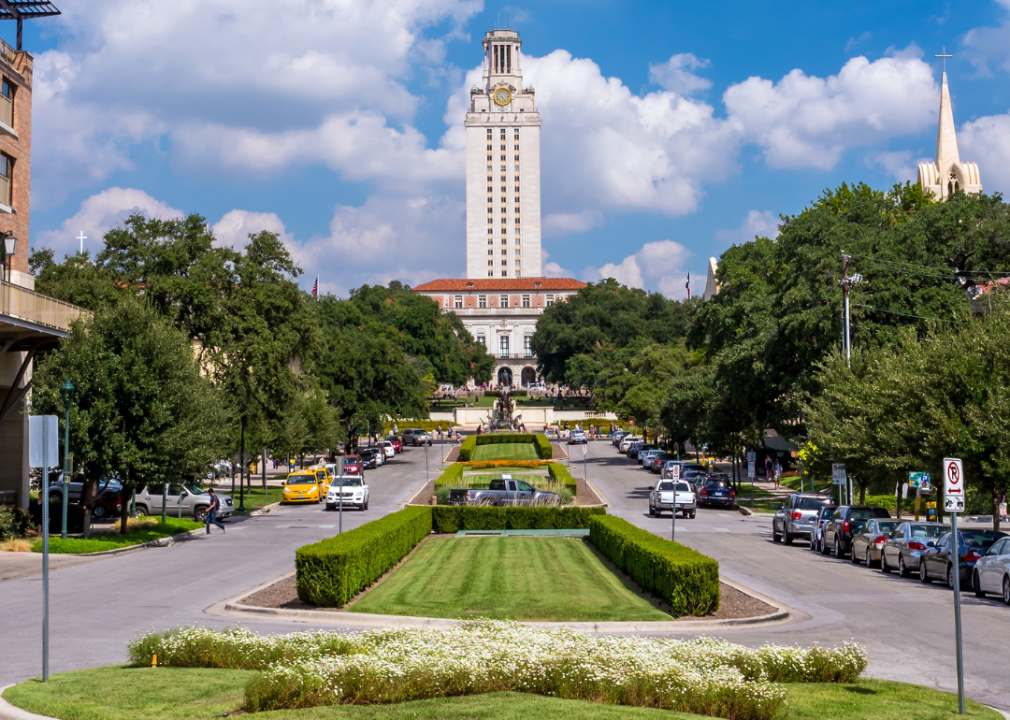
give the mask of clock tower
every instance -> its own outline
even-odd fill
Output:
[[[484,57],[481,87],[474,86],[470,92],[471,106],[466,116],[467,228],[467,279],[541,277],[540,140],[540,117],[534,102],[534,87],[523,87],[520,56],[521,40],[515,30],[488,31],[483,41]]]

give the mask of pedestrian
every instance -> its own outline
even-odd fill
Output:
[[[780,462],[776,458],[773,468],[775,488],[778,489],[780,488],[781,474],[782,470]]]
[[[1005,492],[1001,494],[1001,499],[999,505],[999,516],[1001,521],[1008,521],[1008,514],[1007,501]]]
[[[766,455],[765,460],[765,468],[766,472],[765,475],[766,481],[772,478],[772,461],[770,455]]]
[[[209,528],[212,523],[221,528],[223,532],[227,532],[224,524],[219,521],[216,516],[217,512],[220,507],[220,499],[215,493],[214,487],[210,487],[208,490],[210,501],[206,516],[206,535],[210,534]]]

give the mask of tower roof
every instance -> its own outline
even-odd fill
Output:
[[[959,155],[951,104],[948,87],[946,72],[943,71],[942,81],[936,156],[936,168],[942,168],[950,162],[959,162]]]

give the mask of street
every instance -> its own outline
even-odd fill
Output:
[[[700,508],[696,520],[676,519],[677,540],[720,561],[722,575],[792,607],[798,616],[784,625],[719,632],[726,639],[750,645],[765,643],[837,645],[853,639],[867,647],[870,656],[869,675],[956,691],[952,594],[937,584],[929,586],[811,552],[802,541],[789,547],[771,542],[770,515],[744,516],[735,511]],[[143,632],[195,624],[222,629],[235,623],[204,613],[209,606],[291,570],[295,548],[336,533],[337,514],[312,505],[281,508],[267,515],[230,522],[227,533],[198,538],[167,548],[156,548],[64,566],[51,573],[51,669],[55,672],[123,662],[128,642]],[[971,593],[962,593],[966,696],[1005,710],[1010,709],[1010,682],[999,658],[1010,635],[1010,609],[995,599],[977,600]],[[40,674],[41,578],[36,574],[0,582],[0,589],[7,611],[0,620],[0,687]],[[613,506],[607,511],[664,537],[670,537],[670,517],[652,518],[647,515],[647,492],[657,478],[615,451],[608,441],[589,444],[588,477]],[[424,450],[411,448],[384,467],[365,474],[371,489],[370,511],[344,513],[345,530],[396,510],[424,481]],[[290,632],[310,626],[251,620],[242,624],[260,632]],[[438,476],[440,448],[428,451],[432,480]],[[581,477],[583,471],[576,460],[571,471]],[[0,572],[9,556],[0,556]]]

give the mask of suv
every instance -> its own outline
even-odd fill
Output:
[[[171,516],[193,517],[197,522],[204,522],[210,502],[208,493],[192,483],[184,486],[170,485],[168,495],[164,497],[166,513]],[[136,512],[138,516],[149,516],[160,515],[163,501],[163,484],[151,484],[136,492],[135,499]],[[221,519],[230,517],[233,513],[233,501],[229,495],[218,493],[220,504],[217,517]]]
[[[810,535],[821,507],[832,503],[832,498],[827,495],[812,493],[794,493],[788,497],[773,517],[772,537],[774,542],[779,542],[784,539],[786,544],[791,544],[797,535]]]
[[[732,508],[735,504],[735,491],[732,487],[728,473],[708,474],[700,483],[698,490],[698,505],[719,505]]]
[[[810,550],[820,550],[820,544],[822,537],[822,532],[825,524],[831,516],[837,506],[833,504],[829,504],[820,507],[817,514],[814,519],[810,534]]]
[[[419,446],[423,445],[432,446],[432,438],[431,433],[422,429],[405,429],[402,434],[402,440],[403,444],[408,444],[414,446]]]
[[[822,554],[826,554],[829,548],[833,550],[834,556],[839,559],[845,556],[850,550],[853,536],[859,532],[868,520],[875,518],[890,518],[889,512],[885,508],[866,506],[850,506],[844,505],[836,508],[823,527],[820,549]]]

